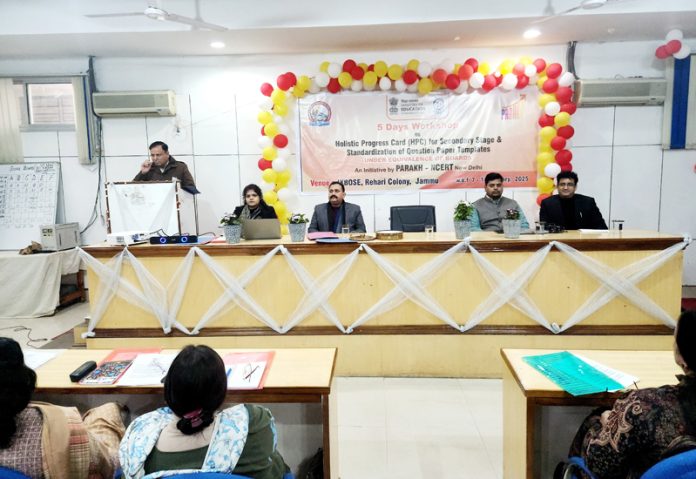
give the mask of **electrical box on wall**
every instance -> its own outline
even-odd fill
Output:
[[[176,110],[175,93],[171,90],[165,91],[133,91],[111,92],[101,92],[92,94],[94,112],[98,115],[104,117],[163,116],[176,116]]]

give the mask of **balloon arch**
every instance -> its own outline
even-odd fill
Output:
[[[378,61],[370,65],[347,59],[342,64],[325,61],[313,77],[288,72],[277,76],[276,87],[269,83],[261,84],[261,93],[267,97],[257,118],[262,125],[259,144],[262,149],[262,158],[257,161],[264,184],[264,200],[274,208],[285,230],[289,215],[286,203],[294,194],[287,187],[291,178],[287,163],[290,152],[288,146],[289,126],[283,121],[289,110],[288,101],[291,97],[302,98],[307,93],[317,93],[324,90],[334,94],[347,90],[355,92],[376,90],[417,93],[424,96],[438,90],[448,90],[457,95],[476,90],[487,92],[499,87],[505,90],[522,89],[535,82],[540,91],[539,104],[542,110],[538,122],[540,128],[537,161],[538,204],[553,193],[555,176],[562,171],[572,171],[572,154],[566,142],[575,134],[570,122],[577,106],[572,102],[574,75],[564,71],[559,63],[548,63],[540,58],[523,57],[516,61],[507,58],[495,70],[487,63],[470,57],[460,65],[446,60],[436,66],[414,59],[409,61],[405,66]]]

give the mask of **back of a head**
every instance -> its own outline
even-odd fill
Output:
[[[685,311],[680,316],[677,323],[677,327],[675,335],[675,339],[679,352],[690,370],[696,373],[696,311]]]
[[[167,374],[164,385],[165,401],[175,414],[182,418],[177,424],[177,428],[185,434],[192,434],[203,429],[212,423],[215,411],[223,404],[227,390],[227,378],[224,364],[220,356],[213,350],[207,346],[201,345],[190,345],[181,350],[173,362]]]
[[[15,416],[25,409],[30,400],[36,384],[36,373],[24,364],[24,358],[21,348],[17,342],[9,338],[0,338],[0,448],[5,448],[9,446],[12,437],[16,431]]]

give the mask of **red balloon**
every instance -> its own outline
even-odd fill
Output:
[[[549,65],[548,66],[546,70],[547,77],[553,79],[559,77],[562,72],[562,67],[559,63],[554,63]]]
[[[341,87],[339,83],[337,78],[331,78],[328,85],[327,86],[327,90],[330,92],[335,94],[341,90]]]
[[[556,101],[562,104],[568,103],[572,99],[573,91],[570,87],[560,86],[556,91]],[[549,81],[551,80],[546,80]]]
[[[348,60],[345,60],[342,66],[342,70],[343,72],[347,72],[352,74],[353,69],[357,66],[357,64],[354,60],[350,59],[346,59]]]
[[[364,76],[364,70],[359,66],[355,66],[350,72],[351,75],[354,80],[361,80]]]
[[[460,79],[464,80],[468,80],[475,71],[473,67],[469,64],[465,64],[460,67],[460,68],[458,72]]]
[[[660,59],[664,59],[670,56],[670,54],[665,45],[661,45],[663,46],[658,47],[655,52],[656,57]]]
[[[468,58],[464,63],[465,65],[469,65],[473,70],[473,72],[476,72],[478,68],[479,64],[477,60],[474,58]]]
[[[493,75],[496,81],[496,86],[500,85],[501,84],[503,79],[503,75],[496,71],[496,72],[493,73]]]
[[[458,75],[452,74],[450,74],[446,77],[445,84],[450,90],[455,90],[460,85],[461,81]]]
[[[496,80],[494,75],[490,74],[484,77],[484,81],[482,87],[484,91],[490,91],[497,85]]]
[[[557,130],[557,135],[562,137],[566,139],[570,139],[574,134],[574,129],[571,125],[568,125],[560,127]]]
[[[525,75],[520,75],[517,77],[518,79],[516,86],[517,89],[521,89],[526,87],[529,83],[529,79],[530,78]]]
[[[292,87],[292,81],[290,77],[285,74],[284,74],[277,76],[277,82],[278,88],[285,91]]]
[[[291,84],[291,86],[295,86],[297,82],[297,79],[295,74],[291,72],[286,72],[286,77],[290,80]]]
[[[542,128],[548,126],[554,126],[554,117],[548,115],[544,113],[543,112],[538,121],[538,123]]]
[[[553,149],[559,151],[564,149],[566,145],[566,140],[564,137],[560,136],[556,136],[551,140],[550,145]]]
[[[576,104],[572,103],[573,102],[569,102],[561,105],[561,107],[560,111],[566,112],[571,115],[575,113],[577,108]]]
[[[265,126],[264,124],[261,128],[261,135],[265,136],[266,135],[265,132]]]
[[[374,71],[374,64],[370,64],[368,67],[367,71]]]
[[[416,71],[412,70],[406,70],[403,74],[402,78],[404,82],[408,85],[410,85],[418,81],[418,75]]]
[[[556,162],[560,165],[562,166],[562,165],[570,163],[572,159],[572,153],[568,150],[561,150],[556,153],[555,158]]]
[[[542,202],[542,201],[551,196],[550,194],[544,193],[537,196],[536,202],[540,207]]]
[[[265,159],[266,158],[262,158],[258,160],[258,168],[262,171],[272,167],[272,162]]]
[[[670,41],[669,41],[665,46],[666,51],[670,54],[672,54],[676,53],[682,48],[682,44],[680,40],[675,39]]]
[[[273,141],[274,145],[278,148],[284,148],[288,143],[288,137],[282,134],[277,134],[273,139]]]
[[[273,87],[270,83],[263,83],[260,88],[261,93],[266,96],[270,96],[272,93],[274,88]]]
[[[561,171],[565,172],[572,171],[573,171],[573,168],[572,163],[569,162],[566,164],[561,165]]]
[[[447,72],[443,69],[437,69],[433,71],[432,76],[432,80],[436,83],[440,84],[444,84],[445,81],[447,77]]]
[[[546,63],[544,59],[539,58],[535,60],[534,60],[533,64],[536,68],[537,69],[537,73],[541,73],[546,67]]]
[[[517,76],[523,75],[525,72],[525,65],[521,63],[518,63],[513,67],[512,72],[513,73]]]
[[[546,93],[550,94],[554,92],[559,88],[558,81],[552,78],[548,78],[543,84],[542,86],[542,90]]]

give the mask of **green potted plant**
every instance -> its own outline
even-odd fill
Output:
[[[305,238],[308,220],[304,214],[300,213],[294,213],[290,215],[289,220],[288,227],[292,243],[293,242],[303,242]]]
[[[454,223],[455,235],[457,239],[463,239],[470,235],[470,220],[474,210],[474,206],[470,203],[462,200],[455,206],[454,213]]]
[[[224,230],[225,239],[228,244],[232,244],[239,243],[241,239],[241,235],[242,225],[240,219],[234,214],[229,213],[225,213],[225,214],[220,221],[220,225],[222,225]]]
[[[510,238],[514,239],[519,237],[521,228],[520,211],[514,208],[512,209],[507,209],[504,217],[502,221],[504,235],[506,238]]]

